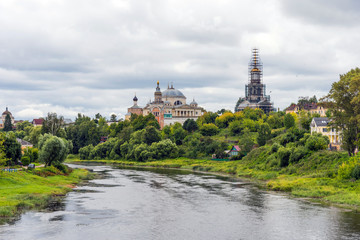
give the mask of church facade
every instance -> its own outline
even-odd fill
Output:
[[[270,96],[266,94],[266,85],[262,82],[263,72],[263,66],[261,60],[259,56],[258,49],[252,49],[252,56],[251,60],[249,64],[249,81],[245,88],[245,97],[239,99],[238,105],[236,106],[235,111],[241,111],[248,107],[253,109],[258,108],[262,109],[265,113],[269,113],[269,112],[274,110],[273,103],[270,102]]]
[[[167,125],[171,125],[177,122],[183,124],[187,119],[191,119],[195,120],[203,114],[203,108],[199,107],[196,101],[194,100],[189,104],[186,103],[187,99],[184,94],[180,91],[174,88],[173,85],[169,86],[166,90],[162,92],[159,85],[159,81],[158,80],[156,89],[154,93],[154,101],[150,101],[145,107],[139,107],[137,103],[138,99],[135,95],[134,100],[133,98],[134,104],[132,107],[128,108],[128,112],[124,118],[129,119],[132,113],[133,114],[141,115],[145,116],[149,114],[153,114],[159,123],[161,129]]]

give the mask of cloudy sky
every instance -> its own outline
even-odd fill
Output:
[[[153,95],[158,79],[162,90],[166,89],[168,82],[173,82],[175,87],[183,92],[189,100],[193,98],[207,110],[214,111],[224,108],[233,110],[237,99],[245,94],[244,89],[248,79],[247,70],[252,48],[258,47],[264,67],[264,82],[267,86],[267,92],[277,108],[283,109],[300,96],[323,96],[330,90],[331,83],[339,79],[339,75],[360,66],[360,0],[301,0],[297,1],[281,0],[148,0],[7,0],[0,0],[0,110],[8,106],[16,119],[30,119],[44,116],[49,112],[54,112],[74,120],[78,112],[91,116],[98,112],[107,117],[112,113],[125,115],[136,91],[140,105],[145,105]]]

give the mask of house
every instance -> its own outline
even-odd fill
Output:
[[[336,131],[336,129],[328,127],[328,125],[330,121],[327,117],[322,117],[318,118],[313,118],[313,119],[310,125],[311,129],[311,134],[315,133],[320,133],[323,135],[328,136],[330,141],[329,148],[329,149],[333,149],[340,150],[342,142],[341,134],[340,133]]]
[[[240,151],[240,147],[237,145],[233,145],[231,149],[228,153],[229,157],[237,156],[241,150]]]
[[[285,109],[286,114],[290,113],[294,113],[299,114],[300,111],[303,110],[312,114],[318,113],[321,117],[325,117],[326,115],[327,108],[325,108],[316,103],[308,103],[301,106],[294,104],[290,105],[289,107]]]
[[[42,125],[44,121],[44,119],[42,118],[38,118],[40,119],[33,119],[33,121],[31,122],[35,128],[37,126],[42,126]]]
[[[19,142],[21,144],[21,148],[22,150],[29,147],[33,147],[33,144],[29,142],[19,138],[16,138],[17,142]]]

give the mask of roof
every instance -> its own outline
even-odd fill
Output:
[[[70,119],[64,119],[64,123],[66,124],[70,124],[74,122]]]
[[[316,118],[313,118],[313,120],[318,128],[319,127],[327,126],[330,121],[329,120],[327,117],[320,117]]]
[[[33,146],[33,144],[29,142],[19,138],[16,138],[17,142],[18,142],[23,146]]]
[[[240,151],[240,147],[238,145],[234,145],[232,148],[232,149],[235,148],[235,150],[239,152]]]
[[[162,92],[162,97],[170,97],[174,98],[174,97],[178,98],[182,98],[186,99],[186,98],[182,92],[178,90],[177,90],[174,88],[170,88],[166,89],[166,90]]]
[[[42,124],[44,120],[45,119],[42,118],[38,119],[33,119],[32,124],[37,125],[42,125]]]
[[[193,101],[189,104],[192,105],[198,105],[196,101],[193,99]]]

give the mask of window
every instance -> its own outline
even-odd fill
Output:
[[[175,106],[182,105],[182,102],[178,100],[174,102],[174,104]]]
[[[323,132],[327,132],[327,129],[325,128],[323,128]]]

